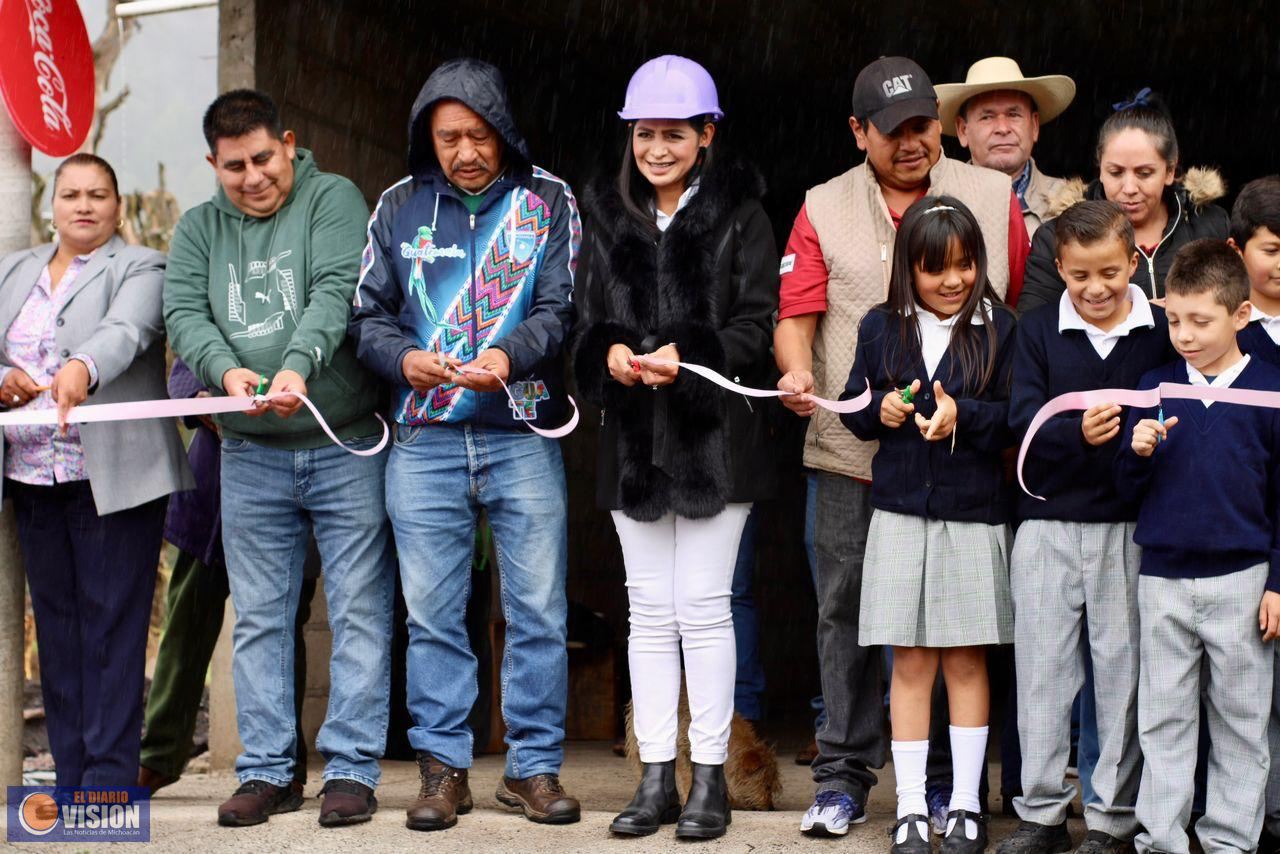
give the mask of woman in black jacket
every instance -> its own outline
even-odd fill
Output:
[[[714,83],[702,67],[682,57],[664,56],[644,64],[631,79],[621,117],[631,124],[618,176],[593,188],[580,281],[582,317],[574,360],[580,394],[603,408],[598,475],[598,501],[613,514],[626,565],[631,624],[629,648],[635,731],[645,772],[634,799],[610,827],[616,833],[644,835],[679,817],[677,836],[704,839],[723,835],[730,818],[723,770],[733,709],[735,653],[729,592],[739,540],[752,503],[772,489],[764,409],[676,366],[644,361],[645,356],[704,365],[742,384],[771,387],[770,339],[777,298],[778,257],[770,225],[759,201],[764,185],[756,169],[712,147],[720,112]],[[693,783],[682,812],[674,780],[682,644],[688,689]]]
[[[1070,181],[1051,207],[1053,217],[1078,201],[1107,199],[1120,205],[1134,227],[1140,260],[1132,281],[1152,299],[1164,299],[1164,278],[1179,248],[1197,238],[1227,239],[1229,228],[1229,215],[1213,202],[1225,194],[1224,182],[1215,170],[1195,167],[1178,177],[1179,151],[1173,124],[1161,101],[1147,89],[1128,102],[1120,104],[1099,129],[1096,154],[1100,176],[1086,187],[1080,180]],[[1066,287],[1056,268],[1056,222],[1050,219],[1035,234],[1017,307],[1019,313],[1059,299]]]

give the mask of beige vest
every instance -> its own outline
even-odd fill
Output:
[[[813,347],[813,370],[816,394],[834,400],[844,389],[854,358],[858,325],[867,310],[886,299],[896,233],[880,188],[866,162],[807,192],[805,203],[807,215],[817,234],[828,272],[827,311],[818,324]],[[984,235],[988,257],[989,278],[1002,299],[1009,286],[1008,244],[1012,181],[1006,174],[941,157],[930,172],[930,194],[949,194],[963,201],[974,213]],[[870,480],[872,459],[878,443],[858,440],[832,413],[820,407],[811,420],[805,440],[804,464],[812,468]]]
[[[1029,237],[1033,237],[1036,230],[1046,220],[1052,218],[1050,211],[1054,200],[1061,192],[1066,182],[1061,179],[1045,175],[1038,168],[1034,160],[1032,160],[1030,178],[1025,197],[1028,208],[1023,214],[1025,224]]]

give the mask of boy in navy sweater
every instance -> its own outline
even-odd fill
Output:
[[[1229,243],[1241,254],[1250,278],[1252,311],[1249,324],[1237,337],[1243,352],[1280,366],[1280,177],[1275,175],[1253,180],[1241,190],[1232,209]],[[1273,829],[1280,830],[1280,822]]]
[[[1231,235],[1228,242],[1241,254],[1250,278],[1250,301],[1253,306],[1249,325],[1237,336],[1241,349],[1252,356],[1280,365],[1280,176],[1269,176],[1252,181],[1241,190],[1231,211]],[[1267,854],[1280,850],[1280,689],[1273,689],[1269,731],[1271,770],[1266,792],[1266,815],[1258,849]],[[1276,673],[1280,675],[1280,647],[1274,660]]]
[[[1141,501],[1135,540],[1142,548],[1138,599],[1141,627],[1138,729],[1145,762],[1136,815],[1144,830],[1135,840],[1138,851],[1188,852],[1186,826],[1192,806],[1200,699],[1203,693],[1210,739],[1207,808],[1195,831],[1205,851],[1254,849],[1261,829],[1269,758],[1267,742],[1268,704],[1273,682],[1273,652],[1268,643],[1280,633],[1280,542],[1276,517],[1280,494],[1280,409],[1166,398],[1159,409],[1132,409],[1125,426],[1130,445],[1118,455],[1117,480],[1120,496]],[[1280,369],[1241,352],[1235,336],[1250,322],[1249,277],[1241,257],[1224,242],[1200,239],[1181,248],[1166,279],[1166,307],[1171,339],[1182,360],[1146,373],[1139,386],[1145,390],[1168,383],[1280,391]]]
[[[1072,702],[1085,683],[1086,656],[1091,656],[1096,680],[1099,758],[1093,777],[1096,798],[1084,808],[1088,834],[1080,851],[1099,854],[1125,849],[1137,830],[1133,809],[1141,769],[1136,730],[1138,667],[1137,591],[1139,552],[1132,540],[1137,514],[1136,504],[1117,496],[1112,466],[1121,442],[1120,406],[1106,402],[1087,411],[1056,417],[1039,429],[1024,466],[1027,482],[1046,501],[1019,494],[1021,523],[1012,554],[1010,577],[1015,609],[1015,640],[1023,794],[1013,801],[1022,824],[999,848],[1000,854],[1055,854],[1072,848],[1065,817],[1075,787],[1065,782]],[[1135,388],[1145,372],[1174,358],[1162,309],[1150,305],[1142,289],[1129,283],[1138,262],[1133,229],[1122,209],[1111,201],[1079,202],[1057,218],[1057,267],[1067,286],[1059,301],[1032,310],[1020,320],[1010,411],[1011,428],[1021,436],[1044,403],[1060,394],[1103,388]]]

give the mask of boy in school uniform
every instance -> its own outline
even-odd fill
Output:
[[[1228,242],[1241,256],[1249,275],[1251,312],[1250,322],[1237,336],[1241,351],[1280,366],[1280,176],[1272,175],[1252,181],[1241,190],[1231,211],[1231,235]],[[1273,688],[1269,730],[1271,768],[1266,791],[1266,812],[1258,847],[1260,854],[1280,853],[1280,690]],[[1277,645],[1275,661],[1276,685],[1280,687],[1280,645]]]
[[[1274,175],[1253,180],[1241,190],[1232,209],[1229,244],[1241,254],[1250,278],[1250,302],[1253,307],[1249,324],[1237,336],[1242,351],[1280,366],[1280,176]]]
[[[1071,706],[1084,681],[1085,656],[1091,656],[1095,670],[1100,757],[1092,781],[1098,798],[1086,806],[1087,837],[1079,850],[1099,854],[1126,849],[1137,830],[1134,807],[1140,772],[1137,727],[1138,642],[1137,597],[1139,551],[1132,541],[1138,506],[1117,494],[1112,467],[1122,443],[1120,406],[1108,403],[1051,420],[1040,429],[1026,459],[1026,481],[1045,501],[1020,493],[1020,525],[1012,554],[1010,577],[1015,609],[1015,638],[1023,794],[1013,800],[1022,824],[999,848],[999,854],[1055,854],[1072,849],[1065,818],[1076,788],[1067,782]],[[1068,286],[1059,300],[1028,312],[1020,321],[1010,409],[1011,427],[1022,435],[1042,405],[1059,394],[1104,388],[1135,388],[1145,372],[1174,358],[1162,309],[1150,305],[1142,289],[1129,283],[1138,262],[1133,229],[1123,210],[1111,201],[1082,201],[1057,218],[1057,268]]]
[[[1131,409],[1124,430],[1129,445],[1118,456],[1116,474],[1121,495],[1141,502],[1134,540],[1142,549],[1138,597],[1141,630],[1138,729],[1145,762],[1135,816],[1144,829],[1134,840],[1137,851],[1187,852],[1201,694],[1210,736],[1206,812],[1194,828],[1204,851],[1253,850],[1260,835],[1270,757],[1266,739],[1269,708],[1258,698],[1272,696],[1274,655],[1269,643],[1280,631],[1280,552],[1276,511],[1280,498],[1280,409],[1216,402],[1166,398],[1158,408]],[[1249,275],[1239,254],[1220,240],[1197,240],[1181,248],[1166,279],[1166,308],[1171,340],[1182,359],[1146,373],[1138,387],[1149,390],[1164,382],[1280,392],[1280,369],[1241,351],[1236,336],[1250,322]]]

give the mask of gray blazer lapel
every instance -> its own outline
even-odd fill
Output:
[[[108,241],[95,252],[85,267],[78,275],[63,298],[63,305],[64,309],[74,298],[81,291],[92,281],[106,270],[114,257],[121,247],[127,245],[124,240],[117,235],[113,235]]]
[[[7,281],[3,283],[3,293],[0,293],[0,333],[7,331],[14,321],[37,283],[42,272],[56,252],[56,244],[49,244],[34,248],[21,263],[16,266]]]

